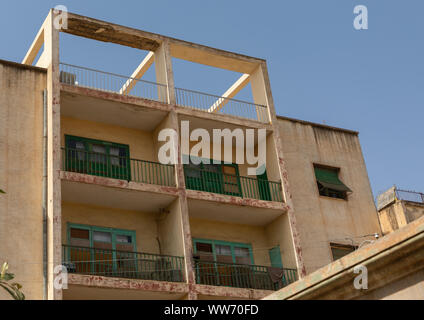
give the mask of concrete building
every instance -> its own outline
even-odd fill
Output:
[[[382,193],[377,198],[377,207],[381,226],[383,234],[387,234],[396,230],[424,216],[424,194],[422,193],[404,190],[401,190],[395,187],[393,187]]]
[[[364,241],[381,232],[357,132],[284,117],[276,116],[266,64],[264,60],[167,37],[70,13],[66,13],[66,28],[55,28],[62,13],[51,10],[21,64],[0,60],[0,148],[0,188],[8,192],[0,197],[0,260],[7,260],[28,299],[260,299],[355,250]],[[223,162],[216,164],[182,164],[186,149],[179,138],[185,135],[182,121],[189,121],[191,131],[203,128],[212,135],[214,129],[239,129],[246,135],[249,129],[264,129],[266,133],[266,171],[256,175],[248,175],[249,165]],[[131,76],[122,76],[92,69],[88,66],[75,66],[59,60],[59,36],[62,32],[81,37],[128,46],[149,52]],[[173,58],[241,73],[241,77],[221,97],[174,87]],[[178,160],[176,165],[159,163],[158,153],[170,141],[160,141],[162,129],[173,129],[177,134],[170,151]],[[245,102],[234,98],[248,83],[252,89],[253,102]],[[53,285],[62,274],[61,264],[67,267],[68,289]],[[154,66],[157,82],[143,81],[142,76]],[[224,151],[212,140],[213,160]],[[254,149],[258,153],[260,139],[256,139]],[[234,147],[233,155],[241,151]]]
[[[354,300],[424,300],[424,216],[375,241],[368,241],[359,249],[293,283],[266,297],[267,300],[302,300],[317,299],[326,300],[331,299]]]

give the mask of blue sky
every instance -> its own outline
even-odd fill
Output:
[[[277,114],[359,131],[362,146],[374,195],[394,184],[402,188],[424,191],[424,147],[423,121],[424,83],[424,40],[424,2],[420,0],[342,0],[227,1],[222,0],[206,1],[97,1],[63,0],[57,1],[9,1],[2,4],[0,15],[1,45],[0,58],[20,62],[50,8],[60,4],[64,5],[72,12],[186,40],[262,58],[267,60]],[[144,56],[138,50],[80,39],[66,35],[61,38],[62,48],[61,61],[129,75]],[[218,94],[222,94],[239,75],[235,73],[174,61],[174,69],[177,86]],[[358,31],[353,28],[353,7],[361,4],[367,6],[369,11],[369,30]],[[247,90],[241,97],[249,98]],[[155,76],[151,72],[147,77]]]

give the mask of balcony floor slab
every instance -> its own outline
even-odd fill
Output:
[[[156,212],[161,208],[165,208],[173,202],[178,196],[178,190],[173,187],[169,187],[132,182],[121,180],[77,173],[61,171],[62,187],[62,201],[109,207],[118,209],[129,210],[138,210]]]
[[[261,226],[265,226],[281,215],[287,212],[287,207],[284,203],[260,200],[243,198],[200,191],[190,190],[186,190],[190,215],[192,217],[210,220],[234,223]]]

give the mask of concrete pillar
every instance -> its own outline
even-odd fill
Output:
[[[288,211],[287,211],[292,239],[298,272],[300,279],[306,275],[306,271],[302,256],[302,251],[300,241],[300,236],[297,230],[296,221],[292,198],[290,192],[287,169],[286,169],[279,128],[272,96],[270,84],[266,64],[264,61],[258,67],[251,75],[251,80],[252,92],[255,103],[267,106],[268,116],[272,126],[272,135],[275,147],[277,157],[277,161],[279,165],[280,176],[282,183],[283,198],[288,207]]]
[[[62,290],[58,288],[54,288],[54,280],[55,278],[54,269],[62,264],[61,231],[61,186],[60,173],[61,167],[60,122],[60,92],[59,69],[59,30],[54,27],[55,14],[52,9],[47,18],[44,27],[44,52],[47,65],[47,151],[47,234],[48,284],[48,293],[47,298],[50,300],[62,300]]]
[[[173,76],[172,63],[169,44],[168,40],[164,40],[158,49],[154,52],[155,63],[156,79],[157,83],[167,86],[165,87],[158,85],[158,96],[160,101],[171,104],[176,104],[174,80]]]

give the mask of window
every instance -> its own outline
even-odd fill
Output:
[[[127,251],[136,251],[135,236],[135,231],[124,230],[109,228],[91,226],[70,224],[68,226],[68,241],[71,246],[84,247],[103,249]]]
[[[69,245],[65,253],[67,261],[73,262],[72,267],[73,272],[82,273],[88,273],[109,276],[121,276],[126,277],[133,276],[138,267],[136,257],[136,247],[135,232],[133,231],[91,226],[74,224],[68,224],[68,241]]]
[[[339,244],[334,243],[330,243],[330,245],[333,257],[333,261],[339,259],[348,254],[355,251],[357,248],[356,246]]]
[[[251,245],[249,244],[236,243],[223,241],[213,240],[206,240],[194,239],[194,245],[195,253],[199,258],[200,260],[207,261],[213,261],[225,263],[248,264],[253,264],[253,257]]]
[[[66,160],[65,165],[67,171],[83,173],[100,176],[110,177],[119,179],[130,180],[130,163],[129,146],[121,144],[104,141],[85,138],[73,136],[65,135],[65,146],[66,144],[65,155]]]
[[[204,163],[206,159],[199,159],[200,164],[193,164],[190,160],[190,163],[184,165],[184,169],[186,182],[186,186],[188,189],[205,191],[210,192],[237,196],[241,196],[241,187],[239,173],[237,164],[224,163],[220,164],[214,164],[212,159],[208,160],[209,163]]]
[[[320,195],[329,197],[342,199],[347,200],[347,196],[348,192],[352,192],[338,177],[340,169],[336,168],[324,167],[325,166],[314,165],[314,169],[315,173],[318,190]]]

